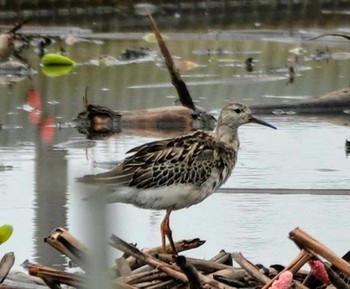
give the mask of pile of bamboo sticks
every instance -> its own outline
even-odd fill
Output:
[[[350,252],[341,258],[337,256],[334,252],[299,228],[296,228],[289,233],[289,237],[300,249],[300,253],[285,267],[275,268],[266,268],[261,265],[254,265],[240,253],[229,253],[222,251],[209,260],[197,259],[179,255],[175,256],[171,254],[171,248],[167,247],[167,252],[163,254],[160,247],[141,250],[114,235],[110,239],[111,246],[123,252],[123,256],[116,260],[116,265],[113,269],[113,276],[108,282],[111,288],[140,288],[155,289],[188,287],[192,289],[203,288],[218,288],[222,289],[243,288],[251,288],[268,289],[286,270],[294,276],[291,286],[301,289],[312,289],[321,287],[325,288],[330,285],[338,289],[349,289],[350,266],[348,262],[350,258]],[[78,288],[89,288],[91,276],[88,271],[89,263],[93,262],[89,249],[76,239],[66,230],[62,228],[56,228],[44,241],[65,255],[86,273],[70,273],[49,267],[36,264],[28,264],[27,267],[29,275],[41,278],[49,288],[60,288],[63,284]],[[13,264],[14,257],[13,253],[7,253],[0,264],[0,288],[31,288],[27,286],[7,285],[6,277]],[[323,265],[328,275],[329,282],[323,283],[316,278],[314,272],[300,269],[311,260],[317,260]],[[199,239],[176,241],[176,249],[180,252],[196,248],[205,243]],[[233,261],[239,265],[235,267]]]

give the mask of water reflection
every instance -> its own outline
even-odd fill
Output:
[[[59,151],[49,150],[44,146],[38,145],[36,149],[35,185],[34,212],[34,224],[35,228],[41,228],[36,230],[34,235],[35,261],[40,264],[55,265],[61,265],[67,262],[64,257],[56,252],[49,246],[43,243],[44,238],[56,227],[67,227],[67,171],[66,151],[62,150]]]

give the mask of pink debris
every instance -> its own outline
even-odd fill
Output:
[[[291,286],[293,278],[293,274],[289,271],[282,272],[278,279],[273,282],[270,288],[271,289],[289,289]]]
[[[311,269],[311,273],[315,276],[315,278],[322,282],[326,284],[330,284],[330,282],[328,274],[324,264],[319,260],[309,260],[308,263]]]

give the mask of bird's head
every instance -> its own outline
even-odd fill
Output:
[[[221,112],[218,121],[218,126],[228,126],[232,128],[237,128],[241,125],[252,122],[256,123],[276,129],[274,126],[262,120],[255,117],[247,106],[239,103],[230,103],[224,107]]]

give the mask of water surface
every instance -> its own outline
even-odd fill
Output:
[[[141,248],[160,244],[159,224],[165,213],[138,209],[128,205],[114,204],[104,207],[86,200],[89,191],[76,182],[76,178],[88,174],[102,172],[110,163],[122,160],[128,150],[135,146],[155,139],[152,135],[117,134],[108,139],[89,141],[74,128],[72,121],[83,108],[82,98],[86,88],[89,102],[107,106],[117,110],[133,110],[172,105],[177,95],[170,83],[167,71],[156,65],[161,58],[146,62],[102,67],[85,63],[104,55],[119,56],[126,48],[143,46],[158,51],[156,46],[141,39],[103,39],[103,44],[82,42],[70,47],[65,47],[70,56],[79,63],[70,73],[59,77],[48,77],[41,71],[36,54],[30,49],[26,54],[37,74],[9,86],[0,86],[0,123],[4,126],[0,133],[0,195],[2,199],[0,206],[0,221],[14,225],[14,236],[1,247],[2,252],[15,251],[17,264],[27,259],[49,265],[65,264],[66,260],[42,241],[57,226],[65,227],[86,244],[91,242],[91,232],[97,231],[95,220],[106,218],[106,226],[99,230],[107,238],[114,232],[129,242],[137,242]],[[191,256],[210,258],[220,250],[239,251],[254,262],[287,264],[297,253],[297,247],[287,238],[289,231],[299,226],[341,255],[347,252],[350,235],[343,229],[349,226],[348,209],[349,195],[331,195],[333,189],[350,189],[349,161],[345,153],[345,139],[349,139],[348,114],[337,116],[266,115],[261,117],[279,128],[274,130],[252,124],[240,128],[241,148],[237,165],[225,188],[286,189],[323,189],[330,192],[319,195],[291,194],[235,194],[228,191],[216,193],[199,205],[173,213],[171,221],[175,239],[200,237],[208,242],[202,247],[193,252]],[[349,58],[344,57],[350,50],[349,42],[337,41],[328,47],[332,53],[343,53],[341,60],[337,57],[316,61],[314,57],[319,50],[325,51],[330,43],[303,41],[297,38],[289,42],[274,38],[238,39],[231,41],[227,39],[178,37],[166,41],[172,54],[199,63],[199,67],[191,71],[183,71],[182,74],[197,105],[217,114],[219,109],[228,102],[235,101],[248,104],[288,102],[320,95],[349,86]],[[28,105],[28,93],[34,89],[40,96],[41,105],[40,122],[52,120],[52,129],[43,133]],[[287,65],[295,65],[297,74],[292,83],[289,78]],[[243,64],[247,57],[254,57],[253,71],[249,72]],[[306,51],[300,61],[291,51],[301,46]],[[57,43],[49,49],[56,51],[61,44]],[[110,262],[116,254],[112,252]]]

